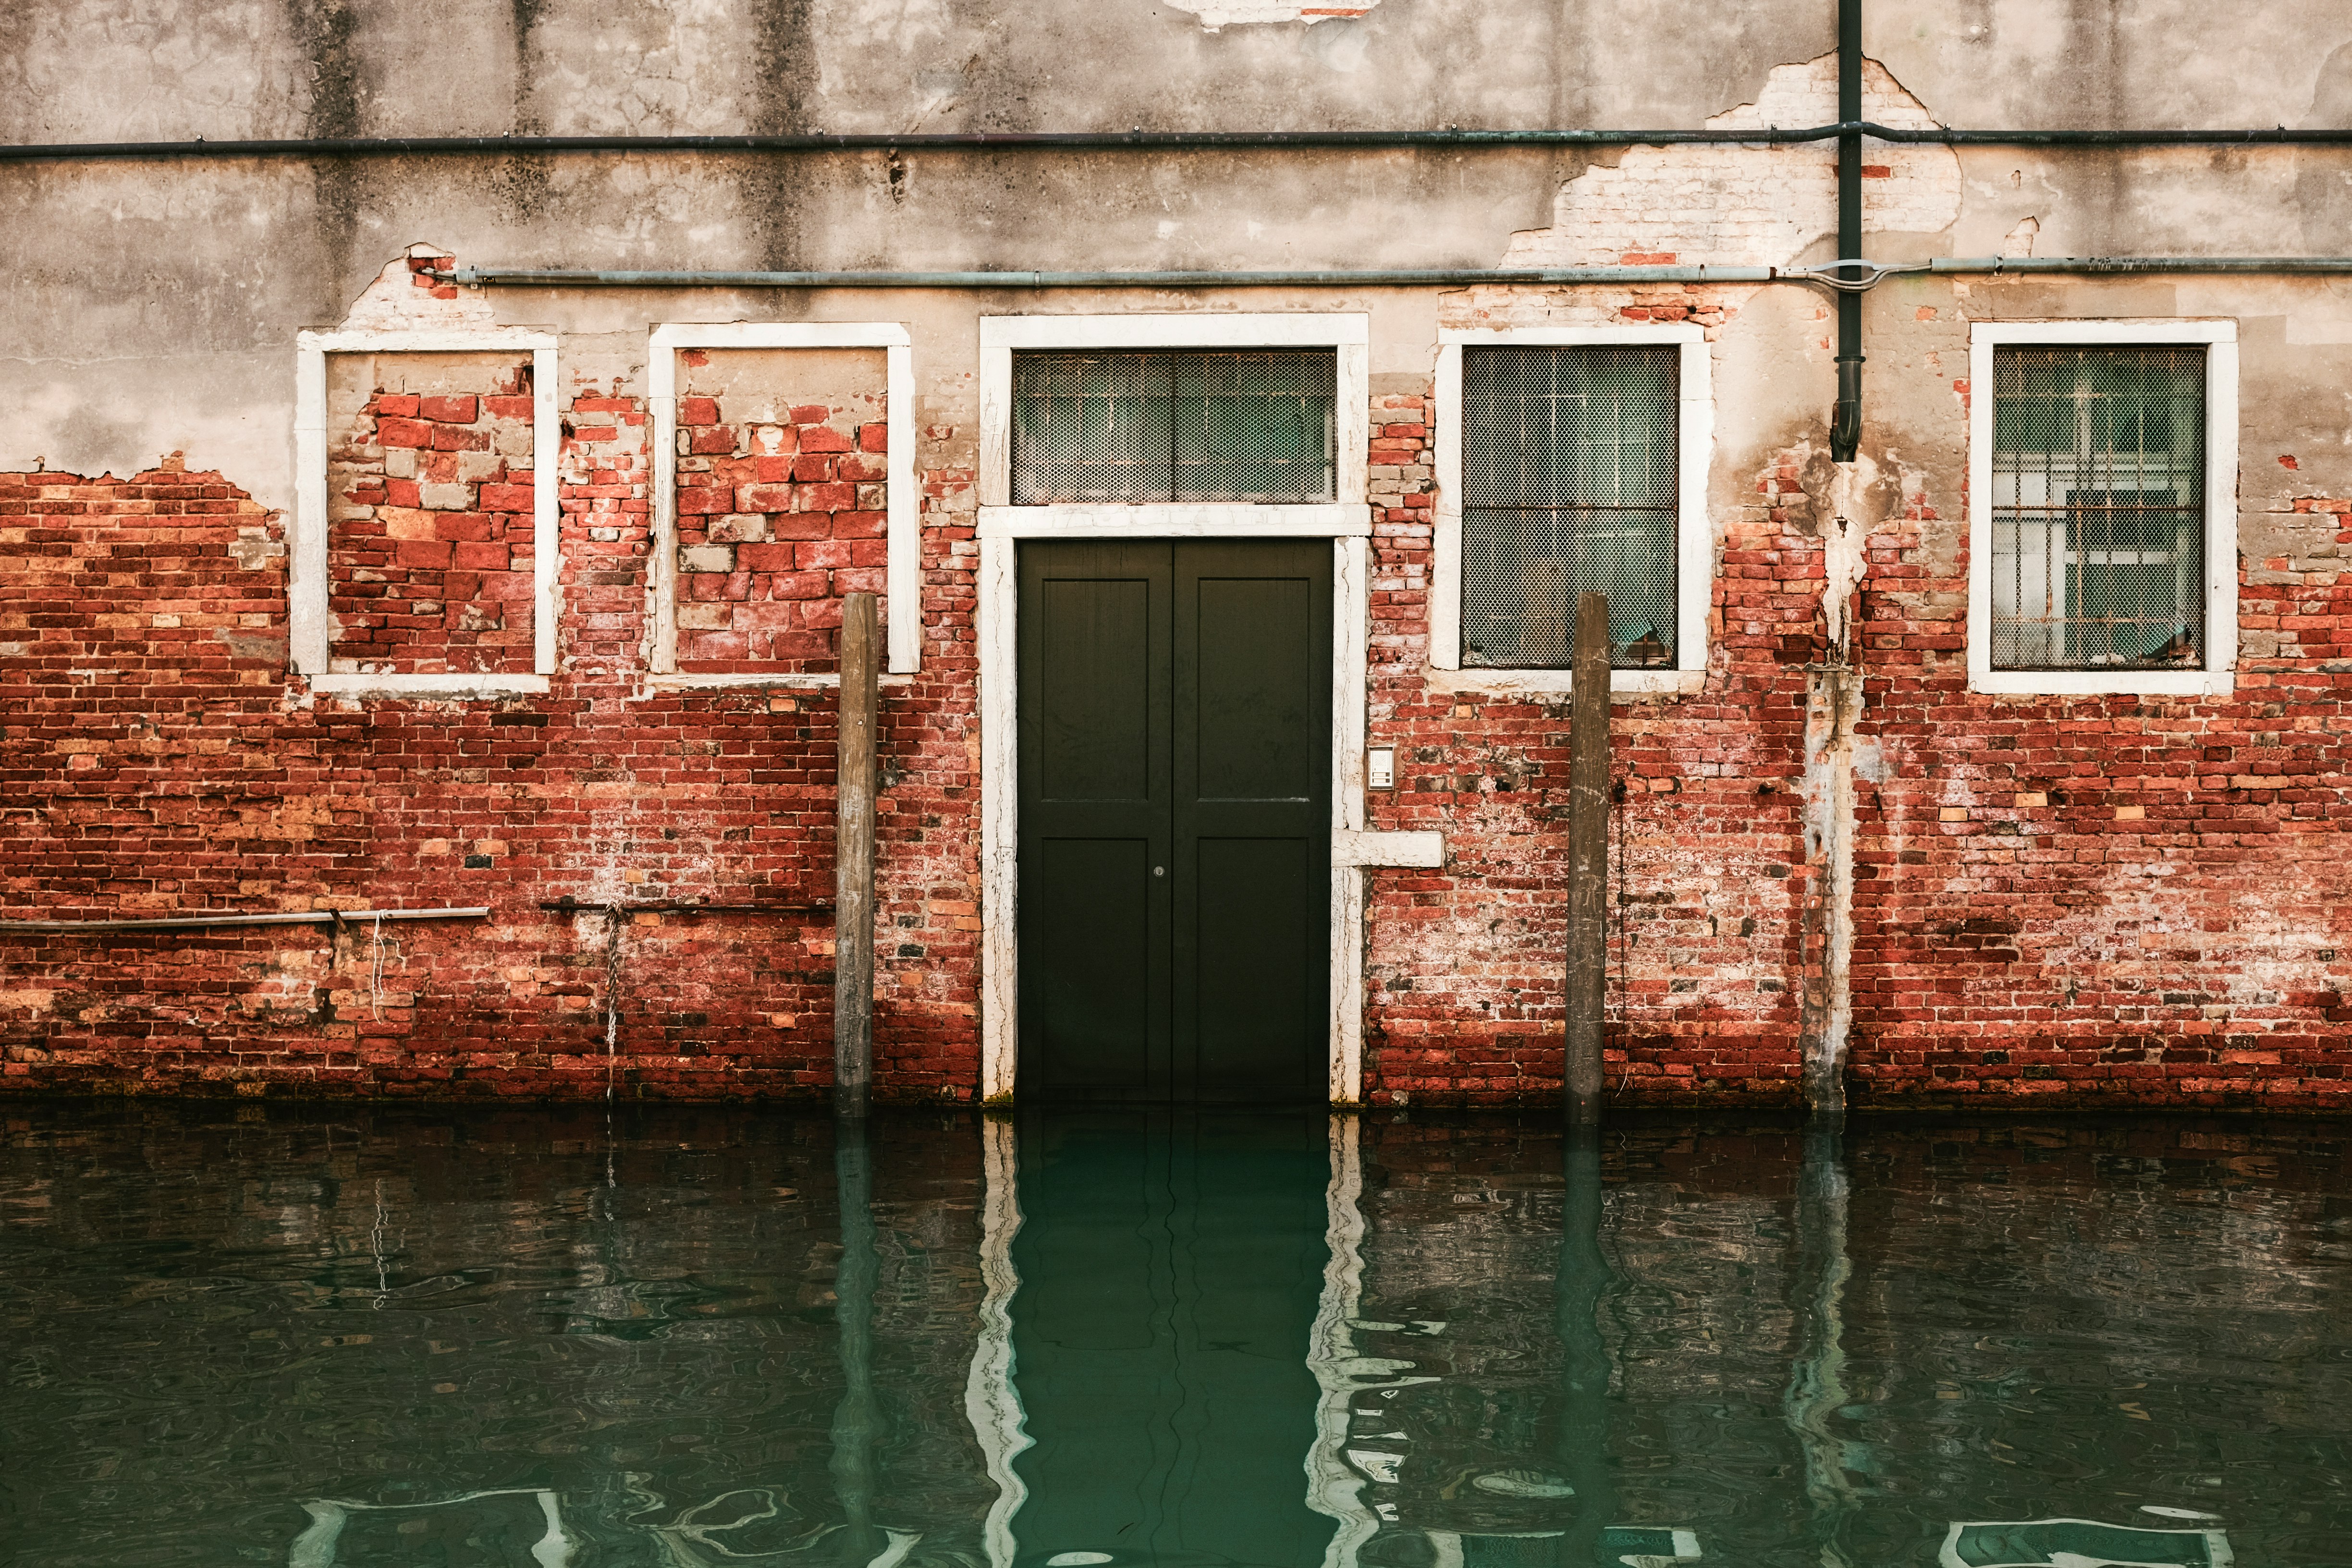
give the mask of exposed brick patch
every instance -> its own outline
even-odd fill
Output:
[[[559,655],[567,668],[613,678],[641,666],[647,631],[646,592],[651,522],[650,420],[643,400],[587,387],[575,391],[565,412],[558,488],[562,541],[561,576],[565,623]]]
[[[885,593],[887,425],[878,408],[838,402],[790,405],[786,420],[734,423],[715,396],[680,399],[677,511],[678,549],[677,668],[686,672],[825,669],[837,664],[842,596],[851,592]]]
[[[1687,144],[1630,147],[1614,163],[1596,164],[1559,188],[1551,226],[1514,235],[1507,260],[1514,265],[1789,264],[1814,239],[1836,228],[1836,163],[1832,143],[1803,144]],[[1866,230],[1937,233],[1958,216],[1962,188],[1958,158],[1949,147],[1897,144],[1885,149],[1886,163],[1864,166],[1874,184],[1864,217]],[[1837,61],[1834,55],[1772,68],[1756,101],[1708,119],[1710,130],[1825,125],[1838,120]],[[1878,123],[1919,130],[1937,124],[1924,105],[1874,60],[1864,60],[1863,89],[1864,117]]]
[[[416,379],[439,389],[420,393],[375,387],[331,435],[329,561],[331,668],[384,673],[467,673],[528,671],[532,668],[533,412],[530,364],[493,365],[488,355],[475,375],[426,374]],[[394,355],[358,362],[391,370]],[[479,390],[446,390],[472,380]]]

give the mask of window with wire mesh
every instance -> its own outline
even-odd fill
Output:
[[[1996,669],[2200,668],[2204,666],[2205,350],[2198,346],[2108,347],[1996,347],[1992,516],[1991,668]]]
[[[1572,663],[1577,598],[1587,590],[1601,592],[1609,601],[1611,662],[1619,668],[1673,668],[1677,659],[1678,385],[1680,350],[1673,345],[1467,347],[1463,353],[1462,661],[1466,666],[1564,668]]]
[[[1037,352],[1013,355],[1011,494],[1016,506],[1087,502],[1299,504],[1335,500],[1337,352],[1325,348],[1198,351]]]

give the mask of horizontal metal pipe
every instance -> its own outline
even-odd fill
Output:
[[[377,921],[409,921],[488,917],[489,907],[330,910],[254,913],[224,913],[146,919],[73,921],[0,921],[0,931],[56,932],[70,933],[173,930],[212,927],[331,923],[337,921],[363,923]]]
[[[2352,256],[2314,257],[2189,257],[2044,258],[1937,258],[1920,269],[1934,273],[2063,273],[2084,274],[2184,273],[2250,273],[2304,274],[2352,272]]]
[[[929,151],[987,152],[1236,151],[1304,148],[1473,150],[1677,144],[1788,144],[1828,141],[1850,132],[1887,142],[1991,146],[2352,145],[2352,129],[1978,130],[1902,128],[1856,121],[1803,128],[1660,130],[1545,129],[1307,130],[1244,132],[877,132],[752,135],[398,136],[43,143],[0,146],[0,163],[211,158],[218,159],[589,153],[819,153]]]
[[[2352,128],[2137,129],[2134,130],[1978,130],[1940,127],[1894,128],[1865,121],[1859,123],[1859,133],[1869,139],[1895,143],[1964,146],[2018,146],[2103,147],[2235,145],[2352,145]]]
[[[1693,265],[1533,268],[1408,268],[1239,270],[741,271],[549,269],[463,267],[443,275],[458,283],[585,287],[895,288],[1003,289],[1097,288],[1461,286],[1497,283],[1553,284],[1650,282],[1761,282],[1806,279],[1804,271],[1771,268]]]
[[[2273,257],[1937,258],[1930,261],[1886,264],[1855,259],[1807,268],[1697,265],[1595,267],[1559,268],[1407,268],[1233,270],[750,271],[559,269],[461,267],[442,275],[460,284],[567,287],[998,289],[1244,287],[1465,287],[1498,284],[1605,285],[1648,282],[1720,283],[1804,282],[1847,288],[1874,286],[1887,276],[1908,272],[1984,274],[2012,272],[2096,274],[2172,273],[2352,273],[2352,257]],[[1842,267],[1866,270],[1861,285],[1838,279]]]
[[[1351,131],[821,133],[747,135],[376,137],[36,144],[0,147],[0,162],[204,157],[240,158],[613,153],[816,153],[925,151],[1032,152],[1280,150],[1289,148],[1507,148],[1687,143],[1798,142],[1834,137],[1836,128],[1780,131],[1434,130]]]
[[[671,900],[606,902],[587,901],[568,897],[539,903],[541,910],[566,913],[593,911],[631,913],[649,912],[794,914],[831,914],[835,907],[829,903],[808,904],[719,903]]]

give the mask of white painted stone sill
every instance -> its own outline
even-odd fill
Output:
[[[734,673],[656,673],[646,677],[646,689],[658,691],[775,689],[830,689],[839,687],[838,672],[738,672]],[[877,677],[877,684],[884,689],[910,687],[913,679],[908,674],[883,674]]]
[[[2233,669],[2179,671],[2137,670],[2103,673],[2085,671],[1971,671],[1969,688],[1974,692],[1996,695],[2042,696],[2144,695],[2158,696],[2228,696],[2235,690]]]
[[[1489,693],[1500,696],[1564,697],[1573,690],[1572,672],[1565,670],[1516,670],[1486,668],[1442,669],[1432,667],[1423,672],[1430,690],[1449,693]],[[1654,696],[1695,695],[1705,689],[1706,670],[1612,670],[1610,687],[1612,700]]]
[[[1333,866],[1343,868],[1442,868],[1444,863],[1444,835],[1436,831],[1375,831],[1341,829],[1334,832],[1332,848]]]
[[[313,692],[327,695],[424,699],[544,695],[551,689],[548,676],[532,674],[380,674],[334,672],[305,676]]]

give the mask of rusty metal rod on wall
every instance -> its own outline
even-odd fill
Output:
[[[1586,592],[1577,601],[1571,689],[1564,1087],[1567,1111],[1571,1128],[1597,1128],[1603,1086],[1603,1022],[1605,1014],[1607,911],[1607,820],[1610,762],[1610,641],[1608,603],[1603,594]]]
[[[466,286],[840,288],[1014,289],[1238,286],[1303,287],[1395,286],[1465,286],[1483,283],[1561,284],[1643,282],[1761,283],[1778,281],[1812,281],[1805,268],[1693,264],[1546,268],[1408,268],[1223,270],[1215,269],[1153,270],[763,271],[668,269],[632,270],[462,267],[430,274]]]
[[[854,1121],[865,1117],[870,1094],[875,951],[876,749],[877,730],[879,642],[876,595],[861,592],[845,596],[841,628],[837,781],[835,1034],[835,1112]]]
[[[712,903],[689,900],[660,900],[608,902],[588,901],[567,896],[557,900],[541,901],[537,907],[544,910],[565,913],[579,912],[652,913],[656,912],[696,913],[824,914],[833,912],[832,904]]]
[[[222,926],[249,926],[479,918],[490,915],[489,907],[407,909],[206,914],[144,919],[68,921],[31,921],[0,920],[0,931],[52,932],[68,933],[176,930]]]

